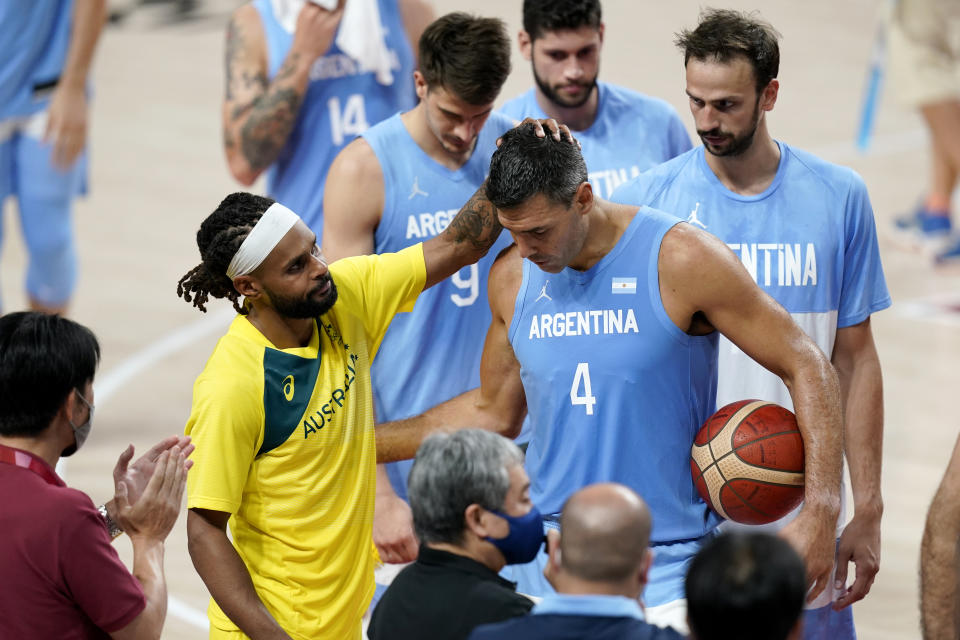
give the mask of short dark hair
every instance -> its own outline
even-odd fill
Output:
[[[505,24],[501,19],[477,17],[463,12],[453,12],[438,18],[425,29],[419,40],[419,66],[428,88],[440,87],[472,105],[484,105],[495,101],[511,70],[510,42]]]
[[[84,391],[85,385],[93,379],[100,357],[99,343],[91,330],[69,319],[37,312],[15,312],[0,317],[0,435],[36,437],[48,427],[72,390]]]
[[[690,628],[698,640],[718,640],[735,637],[741,640],[785,640],[802,613],[806,591],[805,567],[803,561],[790,544],[781,538],[767,533],[727,533],[719,536],[704,545],[692,561],[686,577],[686,594]]]
[[[236,290],[231,279],[226,275],[227,267],[247,236],[268,208],[275,203],[272,199],[244,192],[235,192],[224,198],[215,211],[204,220],[196,236],[197,244],[203,261],[178,280],[177,295],[206,313],[205,305],[210,296],[229,299],[238,313],[245,314],[246,310],[239,302],[240,295]]]
[[[487,197],[498,209],[514,208],[540,192],[552,201],[567,207],[571,205],[579,187],[588,177],[586,164],[578,147],[564,139],[557,142],[549,132],[542,138],[536,136],[533,124],[527,124],[508,131],[503,135],[501,144],[492,156],[489,175],[485,189]]]
[[[541,37],[547,32],[554,31],[575,30],[585,26],[599,28],[602,22],[602,10],[599,0],[524,0],[523,7],[523,23],[524,29],[533,41]]]
[[[713,60],[725,64],[738,56],[744,57],[752,64],[758,94],[778,75],[780,59],[778,41],[780,34],[768,23],[758,18],[756,13],[722,9],[707,9],[701,12],[698,26],[693,30],[683,30],[675,35],[675,45],[684,52],[684,66],[693,58],[700,61]]]

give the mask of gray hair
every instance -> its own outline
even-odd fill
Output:
[[[409,476],[408,493],[416,534],[422,543],[462,543],[465,526],[465,509],[472,504],[477,504],[488,510],[500,510],[510,487],[509,469],[523,463],[523,453],[512,441],[492,432],[479,429],[467,429],[449,433],[437,433],[426,438],[419,448]]]

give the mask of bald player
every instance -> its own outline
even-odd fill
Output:
[[[532,609],[531,615],[477,628],[471,636],[471,640],[515,639],[618,638],[629,640],[670,640],[682,637],[675,629],[658,627],[645,622],[643,606],[638,602],[646,583],[653,554],[648,547],[652,523],[650,511],[639,495],[626,486],[615,483],[600,483],[587,486],[573,494],[563,507],[560,531],[550,530],[547,538],[549,558],[545,574],[557,592],[547,596]]]

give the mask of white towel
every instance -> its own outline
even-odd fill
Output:
[[[390,54],[385,41],[385,31],[381,22],[378,0],[347,0],[336,39],[337,46],[346,54],[356,61],[363,70],[375,72],[377,80],[380,84],[390,86],[394,81]],[[283,28],[290,33],[294,33],[298,14],[308,0],[271,0],[274,15]]]

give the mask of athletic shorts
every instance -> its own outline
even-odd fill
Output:
[[[60,306],[70,299],[76,283],[76,256],[72,218],[72,206],[74,198],[85,191],[87,162],[84,150],[70,169],[61,170],[54,166],[52,160],[52,145],[43,142],[46,114],[42,112],[29,117],[0,121],[0,205],[10,196],[15,196],[21,226],[30,261],[27,269],[26,289],[32,299],[49,306]],[[0,245],[3,237],[3,227],[0,219]]]
[[[888,65],[892,92],[900,103],[909,108],[914,108],[960,98],[960,3],[955,0],[899,0],[888,17]]]

